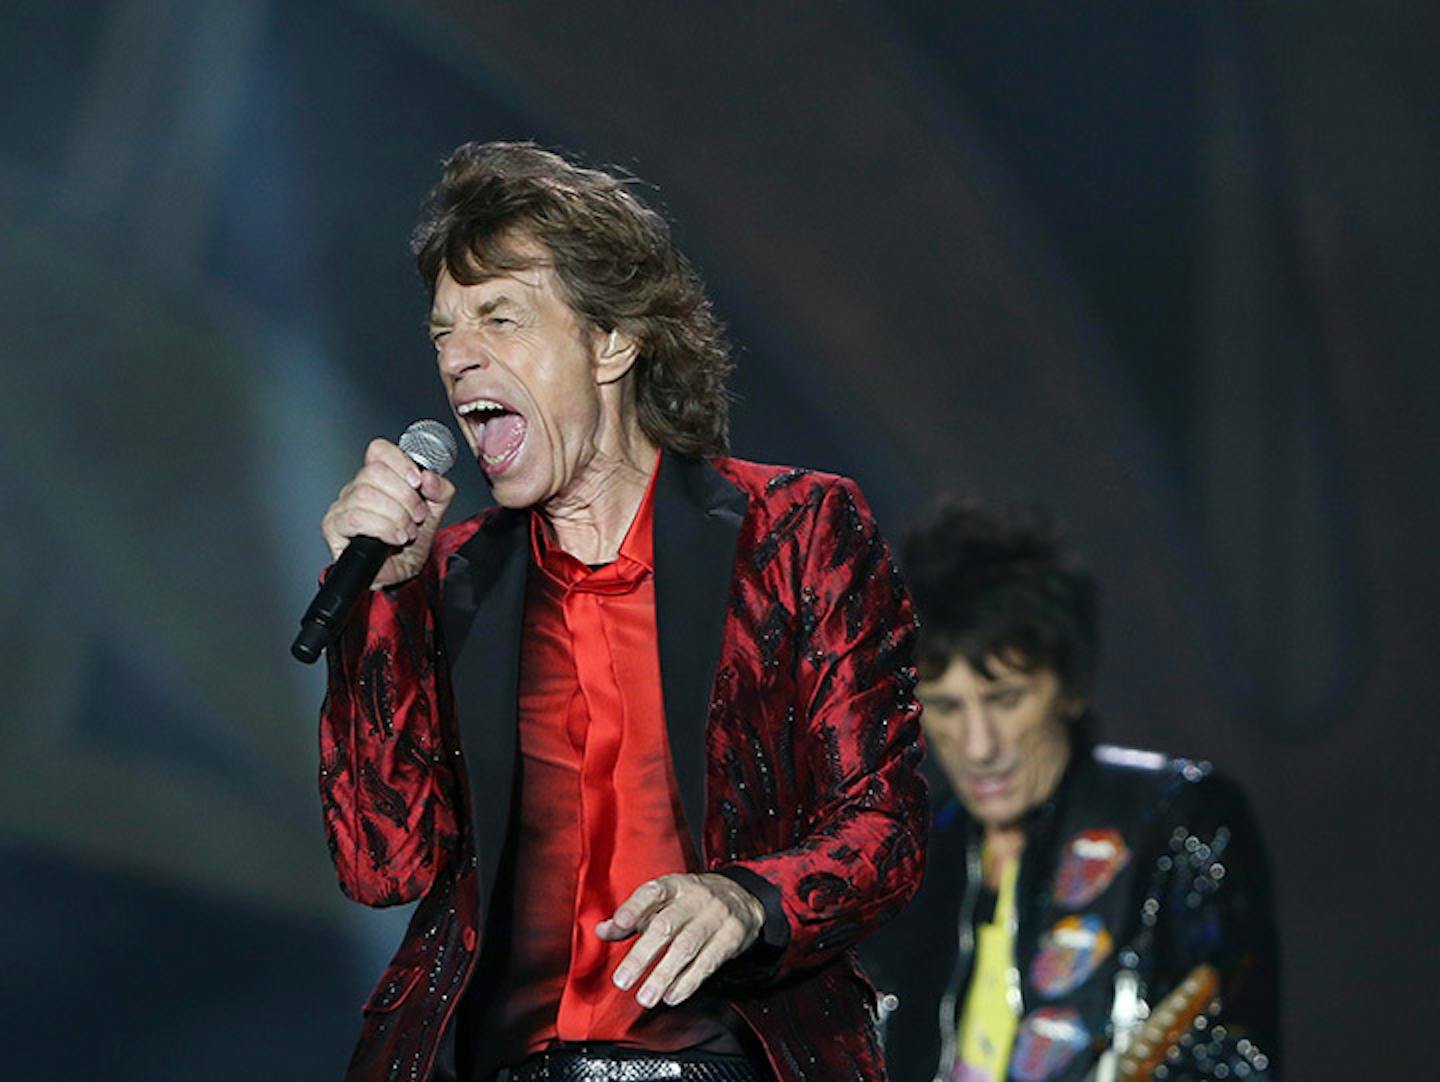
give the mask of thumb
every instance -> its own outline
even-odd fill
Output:
[[[605,919],[598,922],[595,927],[595,933],[598,938],[608,941],[617,941],[629,938],[636,934],[636,929],[624,929],[617,925],[613,919]]]
[[[429,510],[425,526],[432,529],[437,526],[457,492],[454,484],[444,477],[427,470],[422,475],[419,491],[426,502]]]

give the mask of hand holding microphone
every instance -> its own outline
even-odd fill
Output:
[[[409,425],[397,444],[378,438],[367,447],[364,465],[341,491],[320,524],[335,563],[301,621],[301,630],[291,648],[293,656],[306,663],[313,662],[336,635],[357,598],[372,585],[385,586],[403,582],[418,574],[430,551],[434,536],[455,493],[454,485],[442,476],[455,461],[457,450],[451,430],[437,421],[422,420]]]

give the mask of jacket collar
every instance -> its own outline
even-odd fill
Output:
[[[704,853],[706,750],[706,721],[721,650],[739,532],[748,507],[748,497],[706,460],[667,454],[662,459],[655,495],[655,581],[657,632],[664,704],[671,756],[687,824],[698,853]]]
[[[443,579],[440,656],[449,663],[454,707],[468,781],[470,822],[479,875],[479,899],[482,911],[488,911],[489,895],[494,886],[508,828],[517,737],[517,698],[521,630],[529,562],[529,512],[499,508],[486,516],[474,536],[449,557]]]

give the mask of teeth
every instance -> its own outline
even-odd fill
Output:
[[[507,409],[499,402],[487,399],[477,399],[461,404],[456,411],[464,417],[478,412],[503,412]]]

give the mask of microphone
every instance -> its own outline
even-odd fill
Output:
[[[391,545],[379,539],[362,535],[353,537],[333,566],[301,620],[301,629],[291,647],[292,656],[305,664],[313,663],[339,632],[359,596],[369,588],[380,568],[392,551]],[[416,420],[399,437],[398,445],[419,467],[442,475],[451,468],[457,455],[456,440],[447,426],[435,420]]]

